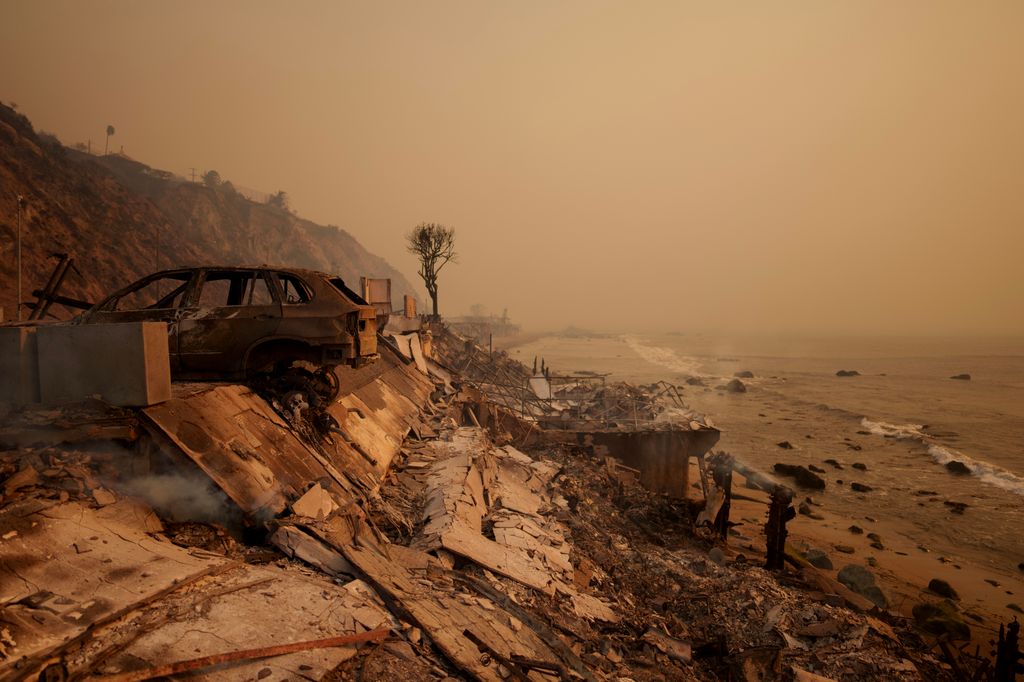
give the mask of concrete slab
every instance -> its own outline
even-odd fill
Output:
[[[689,459],[707,452],[718,441],[720,433],[717,429],[703,428],[699,430],[683,429],[577,432],[575,435],[579,444],[594,447],[595,454],[602,456],[610,455],[630,467],[640,471],[640,483],[649,490],[685,499],[689,492]]]
[[[169,354],[166,323],[160,322],[135,322],[131,323],[76,325],[50,325],[37,327],[38,363],[41,401],[52,404],[75,401],[98,395],[108,402],[121,406],[149,406],[171,398]]]

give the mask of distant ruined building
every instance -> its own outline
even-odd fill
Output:
[[[475,314],[445,319],[451,328],[464,337],[475,340],[479,343],[486,345],[492,337],[506,337],[517,336],[521,330],[519,325],[511,322],[509,318],[507,309],[499,316],[485,314],[481,311],[474,310]]]

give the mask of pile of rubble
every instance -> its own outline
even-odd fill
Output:
[[[605,633],[605,641],[612,641],[627,665],[614,667],[618,674],[635,676],[638,669],[647,668],[655,679],[673,666],[681,670],[666,677],[684,679],[688,669],[700,679],[813,679],[806,672],[837,680],[946,678],[946,666],[931,656],[907,623],[884,614],[870,615],[845,607],[843,597],[818,591],[816,583],[800,574],[772,574],[761,568],[764,556],[717,545],[710,531],[694,531],[692,506],[647,491],[636,483],[586,461],[579,453],[560,453],[565,468],[557,480],[559,492],[572,502],[572,513],[566,516],[580,567],[600,566],[594,578],[604,596],[614,599],[614,610],[623,616],[616,633]],[[687,643],[693,653],[688,666],[651,644],[651,630]]]
[[[905,620],[869,606],[812,567],[768,573],[762,556],[748,541],[741,552],[696,522],[705,501],[687,499],[687,479],[662,468],[688,468],[688,444],[711,429],[703,422],[678,432],[612,434],[638,446],[632,461],[599,431],[523,444],[489,398],[410,339],[409,353],[341,377],[339,397],[315,411],[332,416],[344,438],[307,433],[309,422],[277,389],[263,398],[244,386],[178,386],[173,400],[132,412],[91,404],[8,414],[0,443],[0,678],[142,680],[191,671],[210,679],[605,680],[955,680],[961,672],[936,657]],[[664,402],[658,386],[631,390]],[[678,495],[658,490],[668,480]]]
[[[432,347],[438,362],[467,383],[482,391],[488,399],[507,413],[549,429],[568,430],[651,429],[679,423],[709,425],[706,417],[690,409],[682,399],[683,387],[663,381],[644,386],[636,386],[623,382],[607,383],[605,375],[583,372],[567,375],[552,374],[550,367],[535,361],[532,369],[512,358],[505,351],[485,349],[441,325],[434,325]]]

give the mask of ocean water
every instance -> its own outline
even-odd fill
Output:
[[[650,365],[671,371],[726,378],[741,369],[755,372],[755,382],[796,400],[828,405],[860,418],[865,429],[878,435],[917,441],[926,446],[940,465],[955,459],[963,462],[984,482],[1024,495],[1024,339],[941,339],[873,338],[853,339],[754,337],[724,339],[706,336],[659,335],[644,337],[624,337],[629,348]],[[835,375],[839,369],[857,370],[862,376],[841,378]],[[949,377],[965,373],[972,375],[970,381],[953,380]],[[646,370],[630,378],[641,381]]]
[[[686,386],[684,394],[690,407],[709,415],[724,431],[719,446],[765,472],[777,461],[824,467],[829,489],[819,496],[827,509],[842,518],[886,517],[901,527],[903,550],[926,547],[1015,575],[1024,551],[1024,339],[727,337],[699,334],[637,334],[584,337],[544,337],[511,350],[527,363],[537,354],[557,371],[587,369],[637,383],[703,377],[705,387]],[[747,394],[733,395],[717,389],[742,369],[753,373]],[[866,495],[849,490],[851,479],[869,484],[874,490]],[[966,465],[969,475],[955,475],[944,466],[954,460]],[[946,501],[967,503],[966,514],[954,514]],[[841,471],[823,463],[829,457],[845,464]],[[836,377],[840,369],[856,370],[860,376]],[[969,382],[949,378],[962,372],[972,375]],[[794,447],[783,451],[775,444],[787,439]],[[867,471],[850,470],[853,462],[865,464]]]

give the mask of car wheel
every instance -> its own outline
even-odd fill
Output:
[[[314,388],[326,403],[333,403],[340,393],[340,382],[335,370],[335,366],[324,366],[315,371],[313,376],[314,380]]]

